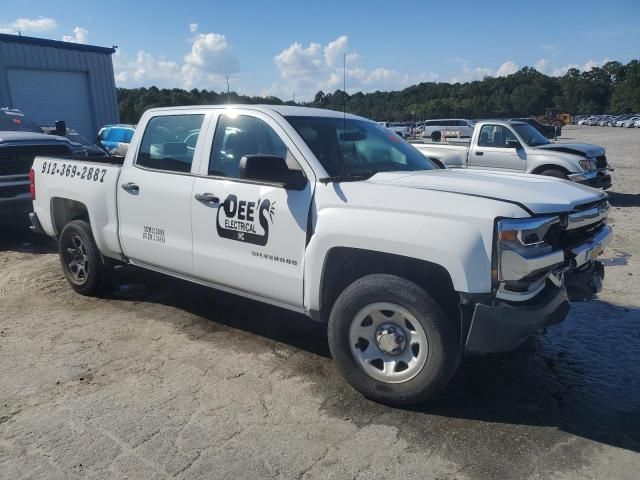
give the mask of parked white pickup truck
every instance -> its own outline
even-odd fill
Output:
[[[562,321],[570,310],[566,288],[584,300],[601,289],[602,265],[594,260],[611,241],[611,229],[606,223],[608,204],[603,192],[554,178],[439,168],[409,144],[373,121],[338,112],[294,107],[250,106],[197,106],[148,110],[142,117],[122,166],[45,157],[36,158],[31,176],[34,199],[33,228],[58,239],[62,270],[73,289],[84,295],[94,294],[104,285],[115,262],[124,262],[293,310],[328,323],[329,345],[339,370],[353,387],[374,400],[399,405],[420,402],[446,385],[464,352],[494,352],[512,349],[541,328]]]
[[[527,123],[515,121],[483,121],[476,124],[470,141],[458,141],[447,144],[421,143],[412,144],[425,155],[437,161],[447,168],[469,167],[483,169],[523,172],[551,176],[570,180],[593,187],[606,189],[611,186],[610,168],[607,161],[604,148],[596,145],[584,144],[552,143],[533,127]]]

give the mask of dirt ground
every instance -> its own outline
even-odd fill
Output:
[[[73,293],[63,278],[53,242],[27,233],[0,232],[0,479],[169,478],[262,479],[266,478],[539,479],[637,479],[640,467],[640,129],[566,127],[562,140],[603,144],[616,171],[610,195],[615,240],[606,254],[606,285],[596,301],[575,305],[569,319],[509,354],[467,358],[447,389],[427,404],[415,409],[392,409],[365,400],[342,380],[329,357],[324,327],[301,316],[133,268],[117,271],[117,288],[106,298],[86,298]]]

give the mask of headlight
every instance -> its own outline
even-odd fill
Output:
[[[582,169],[587,172],[592,170],[595,168],[595,164],[596,160],[591,158],[587,160],[580,160],[579,163]]]
[[[548,272],[555,266],[564,262],[564,252],[560,250],[553,251],[552,247],[545,240],[545,236],[550,228],[561,220],[558,216],[521,219],[504,219],[497,222],[496,241],[494,256],[493,281],[521,281],[530,278],[536,278],[542,273]]]

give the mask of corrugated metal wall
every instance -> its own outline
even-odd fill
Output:
[[[4,34],[0,40],[0,106],[9,106],[13,108],[7,70],[16,68],[49,70],[73,72],[86,72],[88,77],[94,127],[99,128],[106,124],[119,122],[119,117],[112,59],[110,53],[103,53],[106,49],[94,48],[101,51],[91,51],[89,46],[76,46],[72,44],[69,48],[61,48],[66,46],[63,42],[47,41],[52,46],[25,43],[21,43],[19,39],[15,41],[7,40]],[[47,95],[47,85],[42,85],[41,90],[32,92],[35,95]]]

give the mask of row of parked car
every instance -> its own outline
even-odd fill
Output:
[[[623,127],[626,128],[640,128],[640,113],[633,113],[635,114],[612,115],[601,115],[579,116],[574,117],[574,124],[580,125],[595,126]]]

